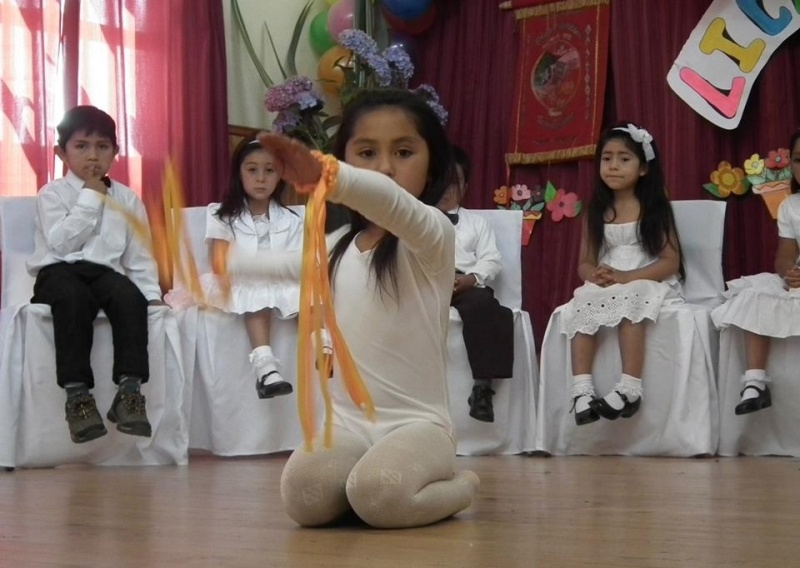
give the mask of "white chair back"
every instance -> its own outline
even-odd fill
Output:
[[[190,251],[196,263],[197,269],[200,274],[210,272],[210,266],[207,246],[205,243],[206,221],[207,207],[202,206],[184,208],[183,213],[183,221],[186,234],[189,240]]]
[[[489,223],[495,234],[497,246],[502,257],[502,270],[496,279],[490,284],[495,292],[495,296],[502,305],[512,309],[522,309],[521,245],[522,227],[523,220],[521,211],[504,210],[497,209],[493,210],[469,210],[479,215]]]
[[[725,285],[722,268],[722,256],[726,206],[725,202],[705,200],[685,200],[672,202],[679,237],[683,253],[683,259],[686,276],[683,286],[684,295],[687,302],[712,307],[719,305],[721,300],[720,293],[724,291]]]
[[[28,274],[25,264],[34,251],[34,231],[33,224],[37,214],[36,197],[0,197],[0,251],[2,255],[2,262],[0,266],[0,307],[4,308],[29,303],[33,290],[34,278]]]

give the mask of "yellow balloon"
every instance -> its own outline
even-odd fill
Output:
[[[319,60],[318,69],[318,78],[324,91],[330,95],[338,96],[344,82],[344,72],[341,68],[352,66],[352,52],[338,45],[336,45],[325,52]]]

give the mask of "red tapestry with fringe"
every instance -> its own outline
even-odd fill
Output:
[[[514,9],[519,25],[520,49],[517,71],[512,124],[506,160],[508,164],[534,164],[564,161],[593,155],[602,120],[608,55],[609,0],[568,0],[544,3],[533,0],[518,0],[507,7]]]

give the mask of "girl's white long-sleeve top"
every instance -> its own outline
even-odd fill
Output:
[[[419,201],[385,175],[341,163],[337,187],[329,199],[352,208],[398,237],[396,273],[396,291],[390,286],[382,292],[370,267],[372,250],[360,251],[353,240],[341,258],[332,281],[334,307],[338,324],[375,404],[377,421],[371,424],[350,400],[342,382],[336,378],[340,370],[335,365],[335,376],[331,386],[335,423],[374,442],[400,426],[419,421],[430,422],[440,426],[452,435],[446,380],[446,341],[449,322],[449,308],[455,271],[455,230],[443,212]],[[270,277],[299,278],[299,254],[262,252],[257,255],[239,256],[231,259],[230,269],[233,273],[262,274]],[[330,235],[329,246],[344,234],[346,228]]]

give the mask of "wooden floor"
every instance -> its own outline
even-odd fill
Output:
[[[722,458],[718,459],[485,457],[459,459],[459,466],[477,471],[483,482],[475,505],[454,518],[430,527],[392,531],[373,530],[355,522],[331,529],[299,529],[283,513],[279,497],[279,478],[286,456],[228,460],[199,454],[185,467],[119,468],[81,467],[0,472],[0,568],[105,567],[321,567],[386,568],[449,567],[468,568],[592,566],[682,567],[731,566],[800,566],[800,460],[785,458]]]

